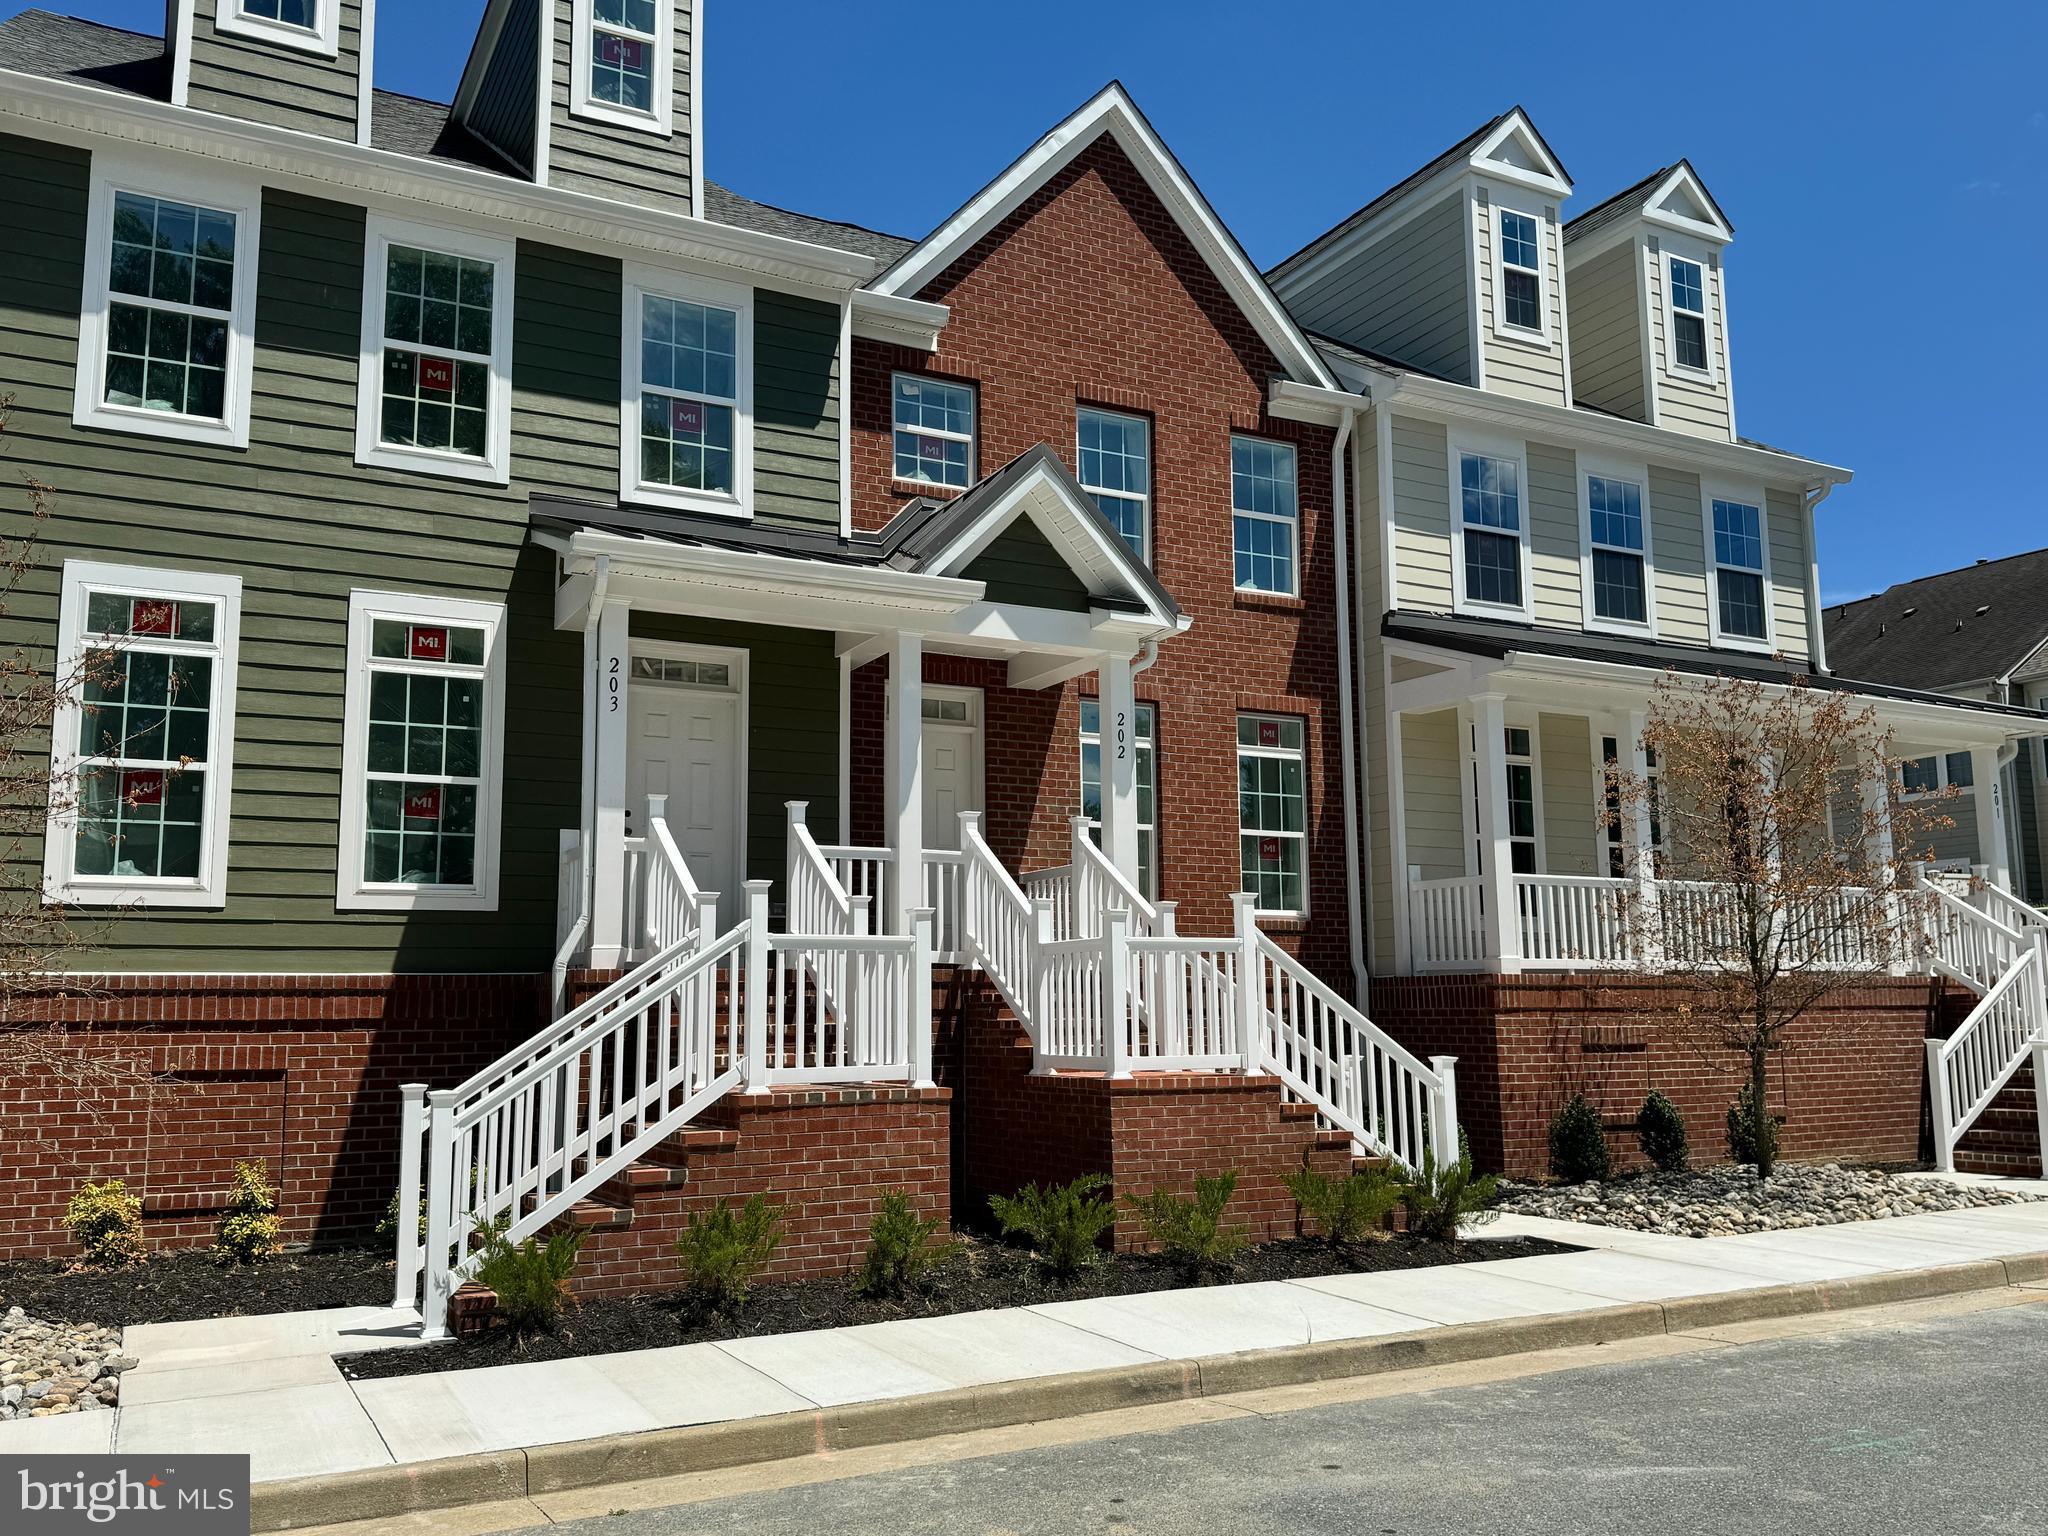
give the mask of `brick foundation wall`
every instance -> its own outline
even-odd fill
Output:
[[[1665,978],[1590,976],[1451,976],[1377,979],[1372,996],[1373,1019],[1421,1056],[1456,1055],[1460,1117],[1479,1165],[1523,1178],[1547,1174],[1547,1122],[1574,1092],[1583,1091],[1606,1117],[1617,1168],[1642,1165],[1632,1120],[1652,1088],[1672,1099],[1685,1119],[1696,1162],[1726,1161],[1725,1118],[1747,1072],[1742,1057],[1710,1060],[1660,1027],[1682,996]],[[1793,1031],[1800,1045],[1770,1068],[1770,1107],[1782,1118],[1782,1155],[1793,1158],[1841,1158],[1910,1163],[1923,1157],[1926,1105],[1924,1038],[1936,1031],[1937,990],[1919,979],[1846,991]]]
[[[384,1211],[397,1181],[399,1084],[454,1085],[539,1028],[545,979],[526,976],[129,976],[92,979],[83,995],[49,1001],[42,1011],[69,1031],[66,1048],[130,1062],[114,1086],[77,1090],[25,1071],[18,1056],[0,1066],[0,1189],[7,1191],[0,1258],[68,1256],[75,1250],[62,1221],[69,1200],[83,1182],[119,1177],[143,1200],[146,1237],[165,1248],[209,1243],[235,1160],[262,1158],[279,1190],[285,1235],[291,1241],[335,1241],[363,1235]]]

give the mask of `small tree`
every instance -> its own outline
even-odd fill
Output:
[[[1748,1083],[1745,1113],[1766,1119],[1769,1065],[1796,1050],[1839,1038],[1861,1026],[1825,1017],[1824,1005],[1915,956],[1921,939],[1908,894],[1911,866],[1927,857],[1926,839],[1946,821],[1939,795],[1900,800],[1891,743],[1872,708],[1835,689],[1670,675],[1655,690],[1642,742],[1658,763],[1658,781],[1617,768],[1609,777],[1609,806],[1621,817],[1653,816],[1661,827],[1667,879],[1633,913],[1644,948],[1656,947],[1683,998],[1658,1024],[1717,1066],[1738,1062]],[[1776,1139],[1762,1129],[1749,1138],[1762,1179],[1771,1174]]]

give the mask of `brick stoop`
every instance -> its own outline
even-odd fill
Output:
[[[2043,1178],[2043,1159],[2032,1066],[2022,1066],[1957,1145],[1955,1159],[1957,1171],[1980,1174]]]

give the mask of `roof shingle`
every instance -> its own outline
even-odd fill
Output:
[[[1878,595],[1827,609],[1823,615],[1829,663],[1836,673],[1886,685],[1936,691],[2006,676],[2048,641],[2048,550],[2038,550],[1896,584]]]

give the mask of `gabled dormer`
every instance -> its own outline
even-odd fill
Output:
[[[376,0],[168,0],[166,35],[174,104],[359,144],[369,144]]]
[[[1560,405],[1571,403],[1560,208],[1572,189],[1568,174],[1523,110],[1517,107],[1490,121],[1268,274],[1276,290],[1306,328],[1454,382]]]
[[[1661,169],[1570,223],[1565,233],[1565,261],[1570,280],[1573,386],[1577,401],[1642,422],[1722,441],[1736,437],[1727,327],[1724,254],[1734,230],[1688,161]]]
[[[491,0],[454,103],[454,119],[514,169],[538,183],[684,214],[702,214],[700,49],[702,0]]]

